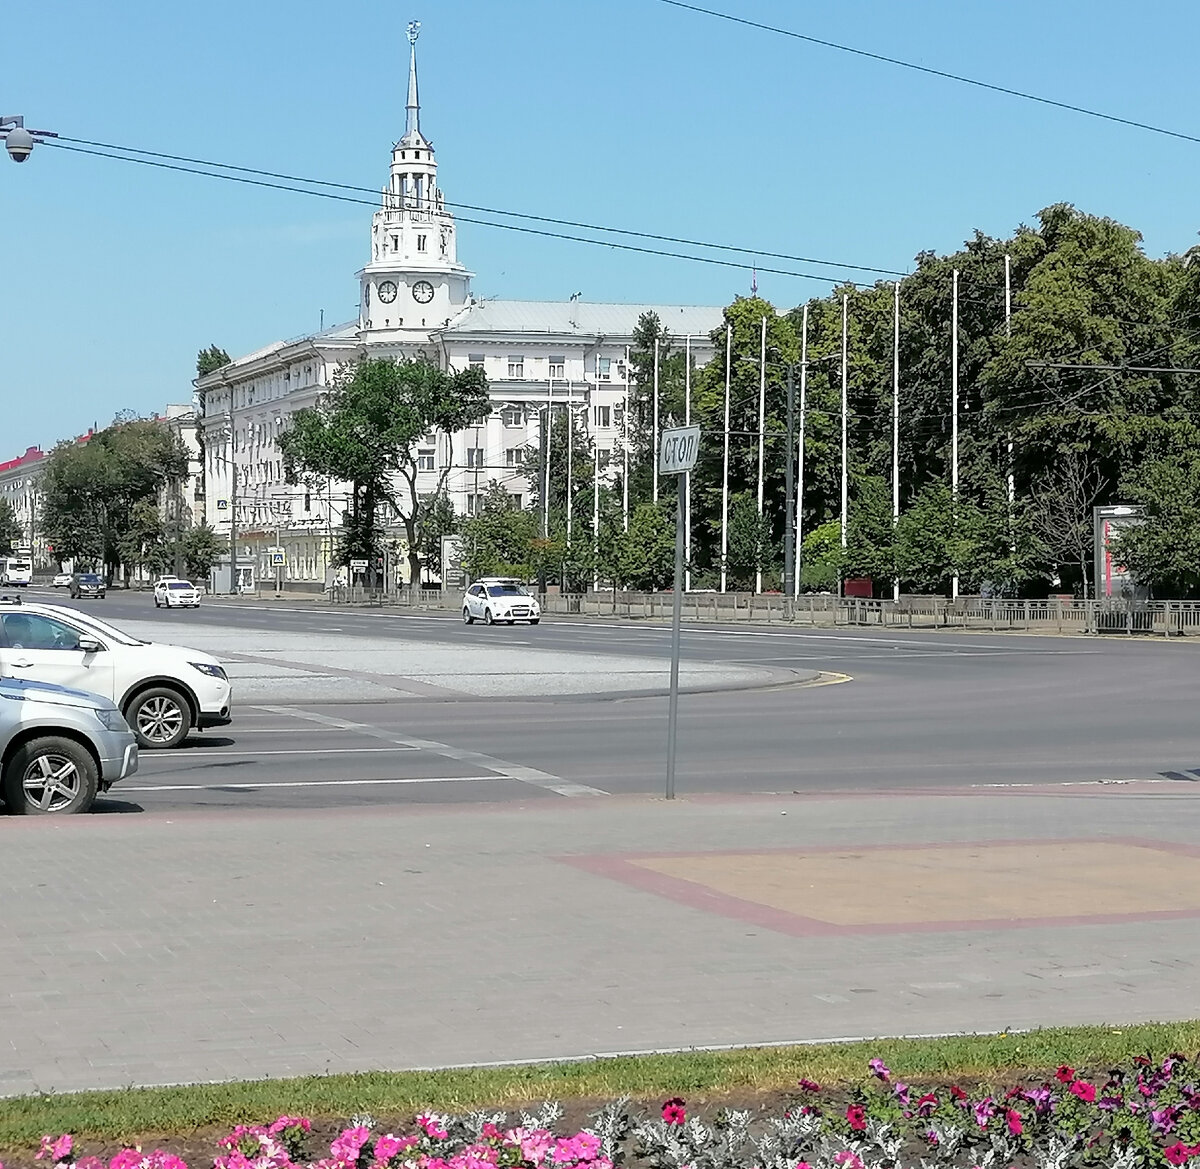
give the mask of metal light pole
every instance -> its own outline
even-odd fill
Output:
[[[721,548],[720,593],[725,593],[727,589],[729,491],[730,421],[731,368],[732,325],[727,323],[726,342],[724,408],[724,440],[722,490]]]
[[[685,577],[684,588],[686,592],[691,592],[691,571],[692,549],[690,474],[685,474],[684,479],[685,539]],[[685,341],[685,425],[691,425],[691,335],[688,334]]]
[[[959,272],[956,268],[953,272],[952,332],[952,464],[951,470],[952,506],[952,518],[957,523],[959,473],[958,458],[958,404],[959,400],[958,355],[958,326]],[[957,599],[959,592],[959,575],[956,569],[952,578],[952,600]]]
[[[767,319],[764,315],[761,322],[759,402],[758,417],[758,456],[757,479],[757,514],[761,532],[764,511],[764,458],[765,424],[766,372],[766,343]],[[756,559],[755,593],[759,595],[762,591],[761,547],[759,548]]]
[[[841,499],[840,522],[840,542],[843,553],[847,546],[848,487],[848,294],[844,293],[842,299],[841,389]],[[839,596],[844,590],[843,578],[839,571]]]
[[[794,367],[790,362],[787,367],[787,379],[786,383],[787,397],[786,423],[785,508],[786,515],[785,532],[783,593],[785,606],[790,606],[795,596],[795,530],[796,524],[795,501],[795,471],[793,458],[795,437],[795,412]]]
[[[802,534],[805,476],[805,454],[807,370],[808,365],[807,350],[808,313],[809,307],[807,301],[803,308],[802,323],[800,402],[799,434],[797,458],[798,475],[797,484],[795,551],[794,596],[798,597],[801,590],[802,564]]]
[[[900,512],[899,416],[900,360],[900,284],[898,280],[894,285],[893,407],[892,413],[893,433],[892,469],[893,483],[893,531],[897,530]],[[900,583],[898,575],[893,578],[893,601],[899,601]]]
[[[653,388],[652,421],[653,438],[652,459],[652,501],[657,504],[659,497],[659,476],[658,459],[659,437],[659,385],[660,363],[660,340],[656,337],[654,344]]]

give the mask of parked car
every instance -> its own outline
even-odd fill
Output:
[[[87,812],[98,794],[138,770],[138,749],[134,734],[114,703],[94,694],[39,681],[0,678],[0,793],[10,814],[67,814]]]
[[[181,745],[192,729],[202,729],[230,724],[231,687],[224,668],[216,658],[197,650],[140,640],[93,616],[68,607],[40,603],[26,604],[19,598],[0,598],[0,676],[30,678],[93,692],[113,701],[128,721],[142,747],[172,748]]]
[[[463,603],[463,621],[469,625],[480,619],[489,626],[501,620],[511,626],[518,620],[536,626],[540,620],[540,607],[536,599],[530,595],[521,581],[515,578],[482,578],[467,589]]]
[[[75,573],[71,579],[69,591],[72,599],[80,599],[84,597],[95,597],[103,600],[106,595],[106,580],[102,575],[91,572]]]
[[[54,576],[52,583],[52,587],[57,588],[68,587],[72,584],[73,574],[69,573],[61,572]]]
[[[173,578],[162,578],[154,585],[154,602],[156,607],[200,607],[200,591],[188,580]]]

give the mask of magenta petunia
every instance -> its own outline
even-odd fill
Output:
[[[1094,1085],[1087,1081],[1077,1080],[1070,1085],[1070,1092],[1077,1097],[1086,1103],[1093,1103],[1096,1098],[1096,1089]]]
[[[864,1131],[866,1128],[866,1117],[864,1108],[860,1105],[850,1105],[846,1111],[846,1119],[851,1129],[855,1131]]]
[[[674,1097],[664,1102],[662,1106],[662,1120],[669,1125],[683,1125],[686,1120],[686,1110],[685,1101],[680,1097]]]

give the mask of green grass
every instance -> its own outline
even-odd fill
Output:
[[[1061,1063],[1101,1070],[1146,1051],[1159,1057],[1178,1050],[1189,1056],[1200,1050],[1200,1020],[1182,1023],[1050,1029],[1029,1033],[669,1054],[581,1062],[423,1072],[385,1072],[12,1098],[0,1101],[0,1150],[28,1152],[44,1133],[70,1132],[84,1138],[117,1140],[190,1133],[199,1128],[268,1121],[285,1112],[319,1118],[345,1118],[361,1110],[380,1116],[403,1115],[428,1107],[451,1112],[486,1106],[510,1108],[547,1099],[610,1098],[626,1095],[653,1100],[675,1095],[707,1096],[793,1087],[802,1075],[828,1085],[862,1082],[869,1057],[883,1057],[897,1078],[915,1082],[1000,1077],[1053,1068]]]

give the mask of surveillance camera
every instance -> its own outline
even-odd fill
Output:
[[[32,135],[22,127],[18,126],[9,131],[5,140],[6,149],[14,162],[23,162],[28,159],[33,149],[35,141]]]

